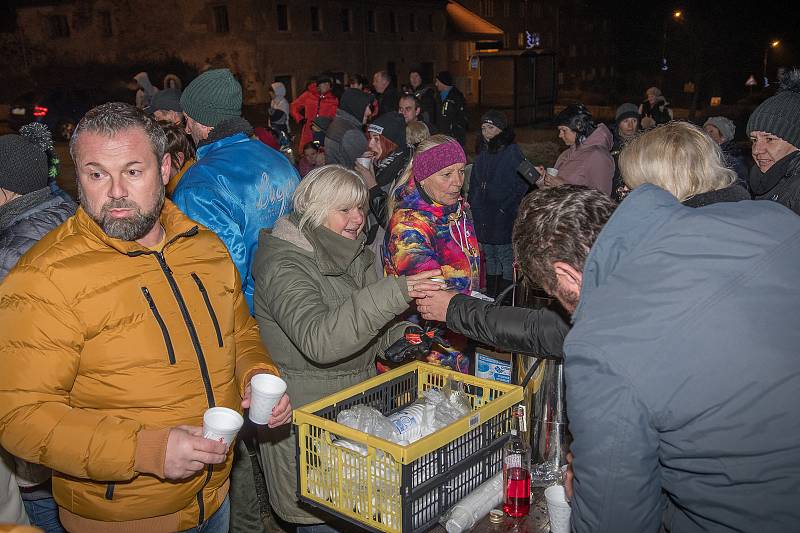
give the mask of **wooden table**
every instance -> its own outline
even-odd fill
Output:
[[[536,487],[532,489],[534,502],[532,502],[531,511],[528,516],[523,519],[513,519],[507,516],[504,518],[504,522],[500,524],[494,524],[490,522],[488,516],[481,520],[475,527],[470,530],[474,533],[502,533],[506,532],[523,533],[548,533],[550,530],[546,502],[544,496],[544,488]],[[439,525],[431,531],[437,533],[446,533],[445,527]]]

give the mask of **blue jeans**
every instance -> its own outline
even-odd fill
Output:
[[[46,533],[64,533],[65,531],[59,520],[58,506],[53,497],[34,500],[23,500],[24,506],[31,524],[41,529]]]
[[[179,533],[228,533],[230,520],[230,501],[228,496],[226,496],[225,500],[215,513],[203,523],[193,528],[184,531]]]
[[[508,281],[513,281],[513,248],[512,244],[500,244],[502,245],[481,243],[480,246],[484,254],[487,275],[494,276],[501,276]]]

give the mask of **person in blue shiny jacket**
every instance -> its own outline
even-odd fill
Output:
[[[188,132],[197,144],[197,162],[187,170],[173,193],[172,200],[189,217],[215,232],[225,244],[240,274],[243,291],[252,314],[254,282],[251,267],[261,228],[271,229],[276,220],[292,212],[292,195],[300,179],[297,170],[283,155],[251,137],[252,127],[241,115],[242,93],[241,86],[228,69],[215,69],[203,73],[189,84],[181,97]]]

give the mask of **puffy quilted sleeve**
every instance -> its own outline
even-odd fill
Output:
[[[245,388],[254,374],[267,372],[279,376],[280,372],[274,364],[261,339],[257,323],[250,313],[242,291],[236,291],[235,298],[235,332],[236,354],[236,367],[235,372],[240,393],[243,397]]]
[[[29,266],[15,269],[0,286],[0,416],[0,445],[11,453],[28,461],[41,464],[75,477],[106,481],[130,479],[134,477],[135,450],[140,424],[134,421],[105,415],[96,411],[70,407],[70,393],[79,371],[85,328],[57,286],[42,272]]]

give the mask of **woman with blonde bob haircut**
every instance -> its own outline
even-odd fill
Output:
[[[375,255],[365,244],[364,225],[368,191],[363,179],[355,172],[336,165],[327,165],[312,170],[301,182],[293,196],[294,213],[278,220],[272,230],[263,230],[253,266],[255,282],[254,307],[262,338],[288,387],[287,392],[298,405],[303,405],[362,382],[376,374],[375,359],[394,343],[402,338],[411,324],[397,319],[408,307],[413,298],[424,296],[423,290],[437,290],[442,284],[428,281],[429,277],[442,275],[438,269],[414,275],[379,279],[374,265]],[[261,449],[272,507],[282,520],[302,526],[327,522],[326,516],[311,513],[296,502],[295,440],[287,431],[272,429]]]
[[[721,202],[729,202],[750,199],[748,193],[736,183],[736,174],[725,167],[719,147],[703,130],[687,122],[671,122],[652,129],[633,140],[622,150],[619,159],[620,168],[624,181],[629,188],[633,189],[645,183],[651,183],[671,193],[686,206],[695,207]]]

